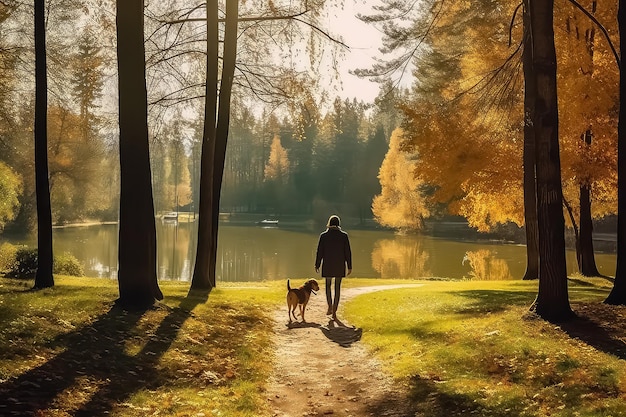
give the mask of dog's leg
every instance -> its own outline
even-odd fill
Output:
[[[302,319],[303,324],[305,322],[306,322],[304,315],[305,310],[306,306],[306,304],[301,304],[300,307],[300,312]]]

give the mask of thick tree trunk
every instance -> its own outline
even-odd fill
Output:
[[[36,81],[34,134],[35,144],[35,168],[37,217],[38,263],[34,286],[36,288],[45,288],[54,286],[53,271],[52,223],[49,180],[47,138],[47,73],[45,27],[45,0],[35,0],[34,7],[35,65],[35,83]]]
[[[204,125],[201,156],[200,183],[198,233],[197,249],[191,288],[196,290],[213,288],[216,284],[215,272],[216,246],[217,242],[213,240],[214,228],[212,220],[213,216],[213,211],[217,211],[219,218],[219,202],[213,201],[213,167],[215,158],[216,120],[218,93],[217,89],[218,69],[218,0],[207,1],[207,51],[205,93],[205,106]]]
[[[118,278],[120,295],[118,302],[122,307],[132,309],[143,309],[153,304],[155,300],[164,298],[158,286],[156,266],[156,231],[151,179],[147,117],[147,94],[145,76],[145,62],[143,10],[143,0],[117,0],[118,73],[119,81],[120,172],[121,180],[119,225],[119,265]]]
[[[614,286],[604,303],[619,305],[626,305],[626,73],[623,68],[623,61],[620,70],[620,105],[618,127],[618,207],[617,234],[617,261]],[[620,43],[620,50],[624,49],[623,45],[626,45],[626,0],[619,0],[618,18]],[[623,59],[624,54],[619,53]]]
[[[523,280],[533,280],[539,278],[539,254],[536,188],[535,134],[533,125],[535,96],[536,92],[535,78],[532,73],[532,45],[530,31],[529,0],[524,0],[524,42],[522,59],[525,84],[524,95],[524,134],[523,157],[523,176],[524,206],[526,241],[527,265]]]
[[[539,234],[540,274],[538,295],[533,306],[535,312],[546,320],[559,321],[568,319],[573,316],[568,297],[565,251],[564,226],[558,134],[558,118],[556,72],[556,55],[554,43],[553,18],[554,0],[530,0],[530,7],[533,60],[533,69],[536,79],[535,117],[532,122],[535,128],[536,150],[537,203]]]

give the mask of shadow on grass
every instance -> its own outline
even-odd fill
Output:
[[[157,368],[159,360],[175,340],[183,324],[191,315],[194,307],[207,301],[209,292],[189,294],[176,308],[158,305],[152,309],[166,309],[168,313],[152,336],[139,352],[133,355],[126,352],[125,345],[132,336],[132,332],[146,312],[128,312],[114,306],[106,313],[89,325],[60,336],[51,343],[51,347],[63,349],[61,353],[35,368],[29,370],[18,377],[0,384],[0,396],[6,407],[0,407],[0,415],[38,415],[42,410],[64,408],[64,412],[74,416],[95,416],[108,415],[113,408],[139,390],[157,388],[163,381]],[[78,384],[80,392],[72,394],[70,389]]]
[[[519,415],[511,404],[497,408],[488,408],[478,403],[474,397],[467,395],[447,392],[443,389],[445,382],[416,375],[409,380],[408,393],[409,398],[399,398],[398,393],[394,393],[390,398],[386,398],[378,402],[371,404],[368,410],[371,415],[402,417],[415,416],[442,417],[474,415],[478,416],[507,417],[514,415]]]
[[[495,313],[504,311],[512,306],[530,307],[537,295],[537,291],[515,291],[493,290],[470,290],[466,291],[456,291],[451,293],[452,295],[464,297],[469,301],[460,305],[456,309],[446,310],[449,312],[473,316],[479,316],[488,313]],[[576,292],[578,298],[585,299],[605,298],[606,294],[606,289],[591,285],[583,280],[579,287],[570,289]]]
[[[626,328],[624,313],[622,308],[599,303],[577,303],[572,306],[578,316],[574,319],[560,324],[560,328],[571,337],[580,340],[602,352],[613,355],[622,360],[626,360],[626,343],[624,340],[625,326]]]
[[[626,359],[626,343],[623,339],[625,317],[621,309],[598,302],[572,302],[572,308],[576,314],[576,318],[559,324],[561,329],[571,337],[579,339],[598,350],[615,356],[621,359]],[[453,293],[472,299],[467,304],[455,310],[457,314],[476,316],[482,315],[488,312],[496,312],[504,310],[511,305],[524,306],[530,306],[537,293],[531,292],[514,292],[480,290],[476,291],[466,291]],[[577,296],[583,299],[592,299],[605,294],[606,290],[591,286],[583,281],[577,291]]]
[[[469,290],[467,291],[456,291],[450,294],[467,298],[468,302],[458,306],[458,308],[447,311],[459,314],[480,316],[486,313],[493,313],[505,311],[512,306],[530,306],[536,295],[536,291],[514,291],[492,290]]]

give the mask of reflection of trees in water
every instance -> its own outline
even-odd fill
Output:
[[[377,241],[372,252],[372,266],[376,271],[380,273],[381,278],[412,278],[429,277],[433,275],[427,267],[429,258],[429,254],[422,249],[422,245],[420,241],[408,239],[383,239]]]
[[[471,280],[501,280],[514,279],[505,260],[496,257],[497,252],[485,249],[481,249],[476,251],[467,251],[462,262],[464,264],[468,263],[472,270],[469,273]]]
[[[188,280],[190,276],[190,269],[188,251],[191,237],[189,228],[185,227],[180,227],[178,223],[162,224],[160,234],[158,234],[159,268],[158,274],[159,279],[180,280]]]
[[[232,282],[255,281],[261,281],[281,276],[281,267],[284,268],[285,261],[281,264],[279,257],[274,253],[267,253],[263,249],[253,245],[248,246],[244,252],[241,247],[224,245],[218,249],[218,255],[217,276],[219,280]]]

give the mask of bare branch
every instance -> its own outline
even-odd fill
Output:
[[[348,49],[349,49],[349,46],[337,39],[333,37],[327,32],[315,25],[299,18],[309,12],[306,10],[292,15],[282,16],[265,16],[243,17],[238,17],[238,22],[255,22],[281,20],[292,20],[306,25],[315,31],[320,33],[330,40]],[[165,22],[171,25],[189,22],[202,22],[206,21],[206,18],[186,18],[182,19],[178,19]],[[224,22],[225,18],[220,18],[217,22]]]
[[[256,22],[260,21],[283,20],[292,20],[305,14],[309,11],[307,10],[298,13],[293,15],[281,16],[267,16],[245,17],[239,17],[237,22]],[[190,22],[204,22],[208,19],[204,18],[186,18],[182,19],[178,19],[165,22],[170,25],[175,24]],[[218,18],[218,22],[222,23],[225,22],[225,18]]]

